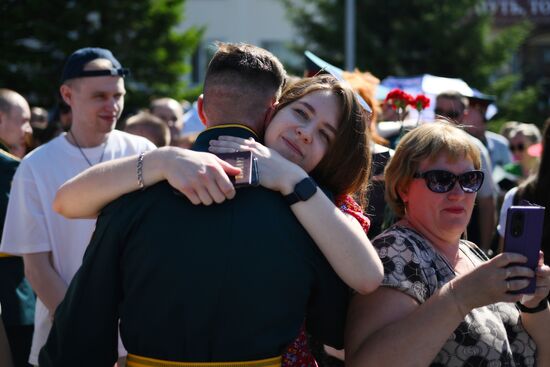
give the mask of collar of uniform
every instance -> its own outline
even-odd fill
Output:
[[[1,140],[0,141],[0,155],[5,156],[6,156],[17,161],[20,161],[20,158],[10,153],[10,151],[6,144]]]
[[[208,151],[209,144],[210,140],[216,139],[220,136],[225,135],[239,137],[246,139],[252,137],[257,141],[261,141],[256,133],[250,128],[244,125],[240,124],[224,124],[210,127],[200,133],[195,142],[193,146],[193,150],[202,151]]]

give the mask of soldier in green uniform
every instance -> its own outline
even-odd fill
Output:
[[[15,366],[27,366],[27,359],[29,354],[32,338],[34,319],[35,296],[30,285],[24,276],[23,262],[21,257],[0,253],[0,303],[2,307],[2,318],[12,353]],[[9,147],[24,143],[24,133],[29,130],[30,109],[25,99],[16,92],[5,89],[0,89],[0,238],[2,233],[12,180],[19,163],[19,159],[9,153]]]
[[[40,366],[68,366],[79,360],[80,366],[111,366],[116,360],[116,334],[119,318],[122,339],[129,353],[128,366],[185,366],[211,362],[216,366],[280,366],[280,354],[296,337],[305,318],[308,331],[326,344],[342,347],[348,289],[337,276],[313,241],[291,212],[288,202],[277,192],[258,187],[241,189],[234,199],[215,206],[195,206],[184,197],[176,195],[168,183],[162,182],[147,189],[124,196],[111,204],[102,212],[82,266],[70,286],[64,301],[58,308],[48,341],[40,355]],[[269,109],[276,99],[284,78],[284,71],[274,56],[261,49],[246,45],[225,45],[219,49],[210,64],[205,83],[203,109],[209,128],[198,137],[194,149],[206,152],[210,140],[223,135],[260,139]]]

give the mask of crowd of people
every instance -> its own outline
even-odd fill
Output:
[[[203,93],[193,105],[167,97],[153,99],[148,107],[122,120],[128,70],[106,49],[88,47],[75,51],[66,61],[61,77],[60,102],[53,114],[40,107],[30,108],[25,98],[13,90],[0,89],[1,242],[0,247],[0,366],[127,366],[246,367],[385,366],[550,366],[550,309],[547,304],[550,290],[550,211],[546,211],[539,262],[535,269],[525,266],[526,256],[503,251],[507,208],[524,202],[549,207],[550,118],[541,131],[534,124],[509,122],[499,134],[486,130],[486,109],[491,101],[446,91],[434,100],[436,119],[399,132],[398,136],[380,136],[377,126],[392,115],[391,107],[345,81],[322,71],[305,78],[289,77],[277,57],[254,45],[219,43],[205,76]],[[254,183],[235,189],[234,180],[249,173]],[[535,277],[538,286],[533,294],[518,293]],[[221,158],[238,155],[235,165]]]

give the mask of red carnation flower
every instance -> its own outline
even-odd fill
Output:
[[[416,98],[412,99],[410,105],[418,111],[420,112],[430,106],[430,99],[424,95],[420,95],[422,94],[416,96]]]
[[[387,95],[385,99],[384,103],[389,103],[394,110],[400,110],[401,113],[404,113],[406,106],[412,103],[413,97],[409,94],[399,89],[392,89]]]

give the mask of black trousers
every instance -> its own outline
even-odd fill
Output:
[[[33,325],[5,325],[6,332],[10,347],[14,364],[15,367],[27,367],[31,366],[28,362],[31,346],[34,327]]]

